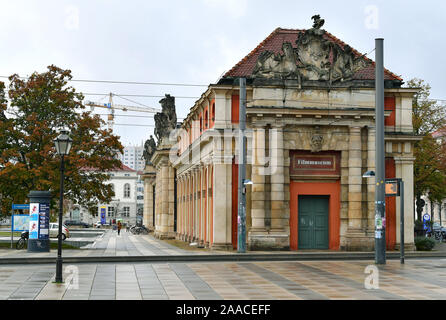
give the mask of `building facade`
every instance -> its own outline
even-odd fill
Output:
[[[124,152],[120,157],[122,163],[126,166],[136,171],[140,171],[144,170],[145,162],[144,164],[144,159],[142,158],[143,154],[143,146],[124,146]]]
[[[140,178],[138,172],[124,165],[109,172],[111,178],[107,183],[112,185],[115,194],[110,203],[99,203],[95,209],[90,212],[87,208],[77,205],[72,205],[70,211],[66,214],[65,219],[78,220],[91,224],[101,220],[101,210],[105,210],[105,220],[107,225],[114,220],[120,219],[125,223],[133,225],[137,223],[138,219],[142,221],[142,209],[144,201],[143,196],[143,183]],[[138,216],[138,208],[140,212]]]
[[[333,250],[373,250],[375,239],[375,180],[362,178],[364,172],[375,169],[375,98],[374,63],[317,25],[307,30],[277,29],[219,80],[217,84],[211,84],[194,105],[178,131],[177,140],[162,144],[152,157],[151,182],[155,187],[154,197],[155,235],[162,237],[172,237],[214,248],[237,249],[238,201],[238,138],[240,95],[239,78],[247,78],[246,124],[247,150],[247,177],[253,184],[246,187],[246,200],[247,247],[252,250],[300,250],[304,249]],[[414,89],[402,88],[402,79],[385,69],[385,130],[386,178],[402,178],[405,182],[405,246],[413,248],[413,144],[418,138],[413,136],[411,112]],[[399,202],[394,198],[386,198],[386,239],[388,250],[399,247]]]

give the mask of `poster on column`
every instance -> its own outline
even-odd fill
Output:
[[[29,225],[29,239],[38,239],[38,234],[39,214],[39,203],[31,203],[30,206]]]
[[[105,217],[106,211],[106,207],[101,207],[100,210],[101,224],[104,225],[106,224],[106,215]]]
[[[40,203],[39,210],[39,231],[38,238],[41,240],[48,240],[49,238],[49,229],[50,211],[50,207],[49,203]]]

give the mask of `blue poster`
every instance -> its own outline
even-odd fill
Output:
[[[48,240],[49,238],[49,229],[50,211],[50,207],[49,203],[40,203],[39,214],[39,231],[38,238],[41,240]]]
[[[29,239],[38,239],[39,219],[39,203],[31,203],[30,206],[29,225]]]
[[[423,215],[423,222],[424,230],[427,230],[427,232],[431,232],[430,227],[428,224],[428,223],[430,220],[430,215],[426,213],[426,214]]]
[[[101,224],[105,225],[106,223],[106,209],[105,207],[101,207],[100,210],[101,220]]]

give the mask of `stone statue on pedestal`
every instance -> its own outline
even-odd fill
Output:
[[[146,165],[151,164],[150,160],[156,150],[156,143],[152,135],[149,136],[151,137],[147,140],[146,141],[144,145],[143,158],[145,159],[145,163]]]
[[[170,132],[176,128],[177,118],[175,108],[175,98],[167,93],[164,98],[159,101],[162,107],[162,113],[156,113],[154,117],[155,123],[155,128],[154,133],[157,140],[157,146],[159,146],[164,138],[168,137]]]

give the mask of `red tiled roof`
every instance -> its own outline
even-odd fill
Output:
[[[253,50],[224,75],[224,77],[247,77],[251,75],[257,61],[257,59],[260,53],[267,50],[276,53],[284,54],[282,50],[282,46],[283,42],[288,42],[292,44],[293,48],[297,48],[296,40],[298,39],[299,34],[304,32],[307,30],[297,29],[287,29],[277,28]],[[371,62],[371,65],[358,71],[353,75],[353,79],[358,80],[374,80],[375,76],[375,63],[370,59],[364,56],[365,59]],[[325,32],[323,37],[328,40],[339,45],[343,49],[346,44],[328,32]],[[386,69],[384,71],[384,80],[397,80],[402,81],[403,79]],[[353,53],[357,56],[362,56],[362,54],[352,48]]]
[[[446,136],[446,127],[444,127],[432,133],[432,137],[434,138],[438,138]]]

